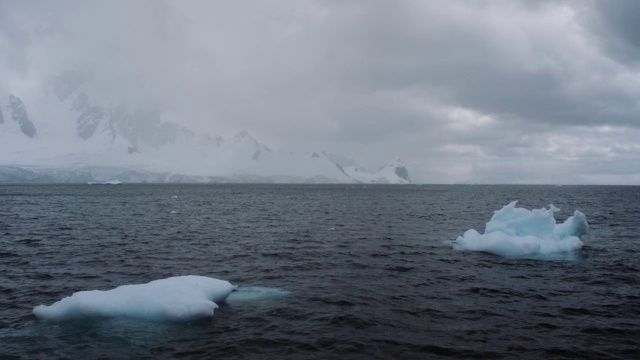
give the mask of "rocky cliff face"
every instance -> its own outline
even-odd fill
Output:
[[[408,171],[407,171],[406,167],[400,158],[397,158],[393,160],[393,161],[386,165],[382,167],[379,171],[383,171],[387,168],[392,170],[395,175],[399,178],[406,181],[407,182],[411,182]]]
[[[86,78],[83,74],[75,72],[66,72],[52,79],[51,84],[54,93],[61,102],[68,103],[70,111],[76,115],[77,136],[84,140],[88,140],[99,134],[103,134],[112,141],[119,137],[127,141],[130,147],[138,148],[142,145],[148,145],[156,147],[175,143],[179,137],[192,137],[196,134],[174,123],[162,121],[159,111],[142,109],[134,110],[129,109],[122,104],[109,107],[100,106],[94,103],[86,92],[82,91]]]
[[[8,108],[12,119],[17,122],[23,134],[31,138],[35,138],[37,131],[35,125],[29,120],[25,105],[24,104],[21,99],[13,95],[10,95]]]
[[[81,93],[72,106],[72,108],[79,113],[77,120],[77,135],[84,140],[91,138],[100,124],[105,118],[105,111],[103,108],[96,106],[89,106],[86,94]]]

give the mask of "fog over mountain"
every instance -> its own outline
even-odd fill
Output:
[[[236,2],[232,1],[92,0],[20,1],[0,0],[0,181],[73,181],[108,181],[117,176],[124,181],[227,181],[446,183],[640,183],[640,41],[640,3],[633,1],[320,1]]]

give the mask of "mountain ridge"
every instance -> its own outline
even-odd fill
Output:
[[[5,109],[20,131],[9,131],[1,111],[0,113],[0,138],[12,151],[0,156],[0,166],[4,166],[4,179],[17,181],[18,168],[23,170],[23,181],[31,181],[41,175],[45,178],[66,182],[67,177],[82,179],[86,178],[86,171],[78,173],[79,169],[105,167],[121,169],[139,171],[141,179],[148,177],[160,182],[180,181],[199,182],[302,182],[407,184],[411,182],[408,172],[401,160],[396,159],[384,165],[377,171],[370,171],[341,155],[330,154],[324,151],[307,154],[277,153],[244,129],[227,139],[217,135],[199,134],[177,123],[165,120],[163,114],[156,109],[135,108],[122,102],[106,105],[93,100],[84,87],[89,78],[78,72],[65,72],[49,81],[38,113],[47,117],[29,119],[27,106],[18,96],[11,95]],[[169,174],[160,181],[158,174]],[[0,182],[5,182],[0,173]],[[61,177],[58,173],[68,174]]]

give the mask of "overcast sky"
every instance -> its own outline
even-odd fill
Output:
[[[535,1],[531,0],[461,1],[307,1],[73,0],[0,0],[0,94],[15,93],[24,97],[64,70],[78,70],[90,74],[95,93],[114,101],[121,98],[141,106],[160,108],[167,117],[200,132],[226,136],[245,129],[277,151],[324,150],[341,153],[372,169],[399,155],[405,162],[415,182],[451,182],[498,177],[546,178],[564,182],[640,183],[640,1]]]

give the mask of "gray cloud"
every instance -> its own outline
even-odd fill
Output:
[[[636,1],[596,2],[570,1],[374,1],[358,2],[324,1],[240,2],[224,1],[0,1],[0,71],[0,79],[7,90],[27,92],[33,85],[67,69],[88,73],[93,96],[114,102],[123,100],[141,107],[158,109],[173,120],[203,132],[225,135],[245,128],[277,148],[335,149],[371,166],[400,154],[422,181],[454,182],[493,172],[522,173],[523,163],[530,164],[526,176],[555,171],[565,173],[593,173],[593,163],[602,173],[640,172],[640,165],[633,165],[640,152],[634,145],[640,122],[640,46],[637,35],[640,30],[634,15],[640,10]],[[608,145],[599,140],[605,128],[622,129],[607,133]]]
[[[623,62],[637,65],[640,58],[640,37],[637,36],[640,31],[640,25],[638,21],[638,14],[640,14],[640,3],[632,0],[621,0],[617,1],[596,1],[591,13],[587,14],[588,20],[598,30],[597,35],[610,55]]]
[[[28,67],[27,58],[25,48],[31,39],[27,33],[23,31],[16,21],[7,10],[8,1],[0,1],[0,54],[3,54],[0,64],[0,72],[7,74],[12,72],[21,75],[25,75]],[[0,84],[0,95],[6,95],[5,84]]]

